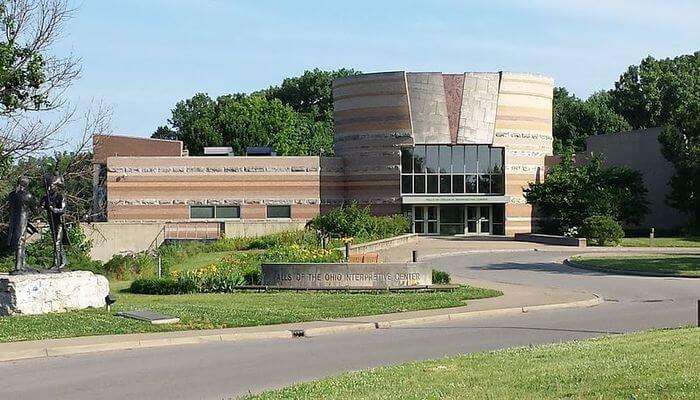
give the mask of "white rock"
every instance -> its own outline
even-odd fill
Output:
[[[24,314],[29,315],[72,310],[78,310],[90,307],[105,307],[105,298],[109,293],[109,281],[103,276],[87,271],[73,271],[72,272],[17,275],[0,274],[0,315],[9,315]]]

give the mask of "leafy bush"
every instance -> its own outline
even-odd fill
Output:
[[[542,216],[540,223],[544,232],[561,235],[573,227],[581,227],[585,218],[596,215],[607,215],[618,221],[631,225],[638,224],[648,211],[645,186],[639,172],[623,166],[604,167],[601,159],[596,156],[583,165],[576,165],[571,154],[563,155],[561,163],[553,167],[542,182],[530,183],[525,192],[527,202],[533,205],[537,213]]]
[[[197,290],[192,281],[178,279],[171,277],[165,277],[161,278],[153,277],[148,278],[139,278],[133,281],[130,287],[130,291],[134,293],[158,295],[165,295],[180,294],[195,293]]]
[[[115,255],[101,267],[103,273],[111,277],[121,280],[139,277],[154,276],[157,272],[157,260],[150,256],[144,253],[138,253],[123,255],[119,254]]]
[[[293,244],[288,246],[278,246],[269,250],[262,255],[264,262],[281,262],[285,263],[289,262],[304,263],[340,262],[343,257],[342,252],[337,249],[332,249],[326,250],[319,248],[315,248],[303,247],[297,244]]]
[[[342,206],[320,215],[316,216],[310,223],[311,227],[336,237],[352,237],[358,240],[374,240],[403,234],[408,232],[410,227],[410,222],[404,215],[384,216],[372,216],[369,207],[361,207],[356,202],[346,206]]]
[[[435,284],[449,284],[451,280],[450,275],[450,274],[444,271],[432,269],[432,283]]]
[[[621,240],[624,236],[624,232],[620,224],[610,217],[605,215],[597,215],[586,218],[583,223],[582,232],[585,237],[599,245],[604,246],[608,244],[619,244]]]

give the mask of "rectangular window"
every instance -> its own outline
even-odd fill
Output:
[[[464,172],[465,161],[464,156],[465,146],[452,146],[452,174],[463,174]]]
[[[426,169],[428,173],[437,173],[439,165],[439,153],[438,146],[427,146],[426,151]]]
[[[409,194],[413,192],[413,175],[402,175],[402,193],[409,193]]]
[[[267,218],[291,218],[291,206],[287,205],[267,205]]]
[[[477,173],[477,146],[465,146],[465,173]]]
[[[421,194],[426,193],[426,182],[425,175],[415,175],[414,178],[414,193]]]
[[[447,173],[447,174],[451,173],[452,161],[452,150],[450,146],[439,146],[439,172],[442,173]]]
[[[444,194],[448,194],[452,192],[451,181],[451,175],[440,175],[440,193]]]
[[[213,219],[215,215],[215,210],[214,206],[190,206],[190,219]]]
[[[427,175],[427,193],[433,194],[438,193],[438,175]]]
[[[240,218],[240,206],[217,206],[215,209],[216,218],[225,219],[236,219]]]
[[[466,175],[466,193],[476,193],[477,191],[477,176],[475,175]]]
[[[414,173],[425,173],[425,164],[426,146],[418,145],[420,146],[415,146],[413,154],[414,164]]]
[[[490,171],[488,172],[495,173],[503,173],[503,148],[490,148]]]
[[[453,175],[452,178],[452,187],[453,193],[464,193],[464,175]]]
[[[495,174],[491,175],[491,193],[496,194],[503,194],[504,192],[503,175],[499,174]]]
[[[485,145],[478,145],[478,173],[488,173],[490,169],[490,150],[489,146]]]
[[[482,194],[486,194],[491,193],[490,182],[491,182],[490,175],[479,175],[478,189],[478,193]]]
[[[409,147],[401,148],[401,157],[402,173],[406,174],[407,173],[413,173],[413,149]]]

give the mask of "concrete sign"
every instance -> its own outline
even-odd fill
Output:
[[[298,264],[262,264],[262,285],[269,286],[309,289],[320,288],[393,288],[432,285],[432,268],[425,263],[376,263],[368,264],[324,263],[306,264],[300,263]]]

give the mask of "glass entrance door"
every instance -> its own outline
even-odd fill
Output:
[[[467,225],[466,233],[472,235],[487,235],[491,234],[491,224],[492,220],[491,213],[491,205],[485,205],[483,206],[467,206],[467,213],[466,217]]]
[[[438,206],[414,206],[413,212],[414,220],[413,227],[414,225],[414,233],[432,235],[437,235],[439,231],[439,211]]]

